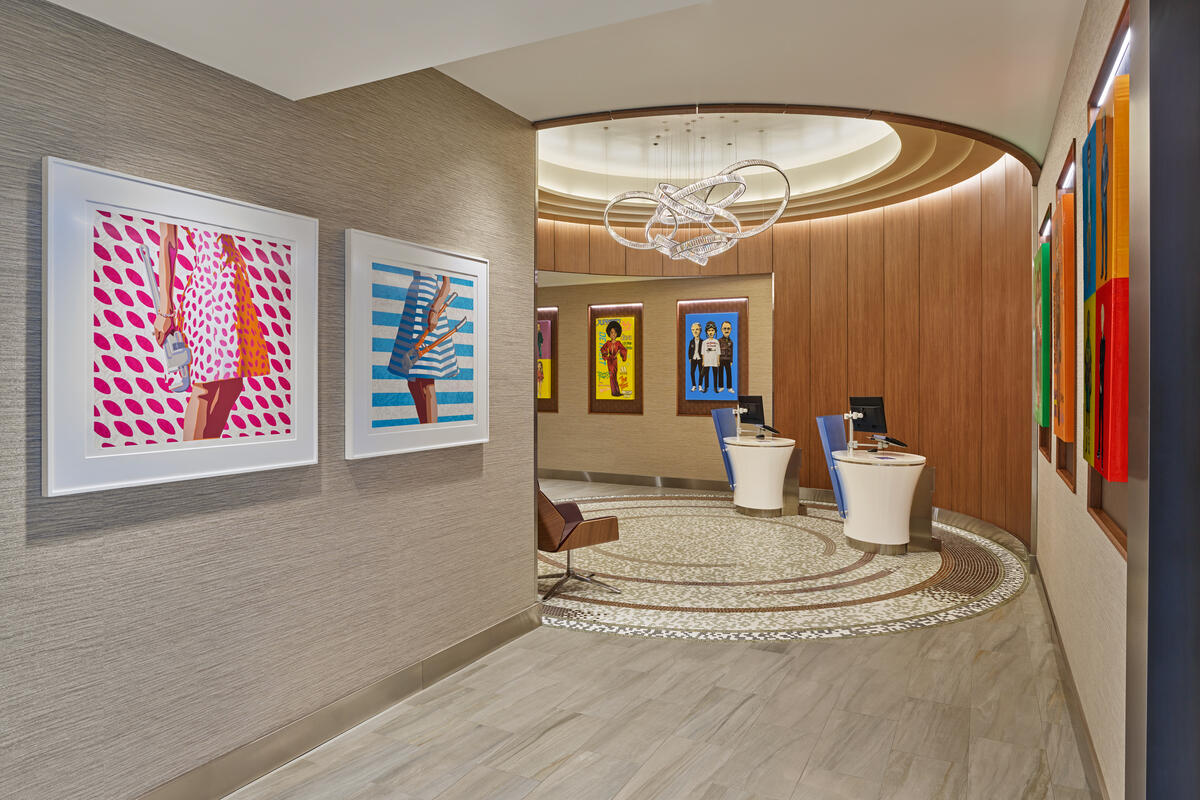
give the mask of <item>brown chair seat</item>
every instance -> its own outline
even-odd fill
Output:
[[[545,552],[567,552],[566,571],[538,577],[560,577],[559,581],[542,596],[543,601],[556,594],[568,580],[575,579],[599,586],[615,593],[620,591],[593,578],[594,573],[584,575],[571,568],[571,552],[577,548],[613,542],[619,540],[618,521],[615,515],[585,519],[577,504],[570,502],[553,503],[538,487],[538,530],[537,548]]]

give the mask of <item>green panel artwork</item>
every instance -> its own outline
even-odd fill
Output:
[[[1051,391],[1051,336],[1050,243],[1044,242],[1037,249],[1033,265],[1034,300],[1033,317],[1034,325],[1035,385],[1034,404],[1035,420],[1040,427],[1048,427],[1050,423]]]

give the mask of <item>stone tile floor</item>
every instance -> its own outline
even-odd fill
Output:
[[[612,636],[542,626],[230,796],[231,800],[337,798],[341,800],[403,800],[680,799],[695,800],[925,800],[1031,798],[1078,800],[1100,798],[1065,690],[1060,653],[1054,642],[1040,579],[1034,576],[1021,596],[987,614],[961,622],[899,634],[826,641],[758,642],[694,642]],[[653,489],[542,481],[550,496],[648,493]]]

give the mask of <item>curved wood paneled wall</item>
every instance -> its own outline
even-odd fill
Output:
[[[538,269],[643,276],[774,273],[774,410],[776,427],[797,437],[804,450],[800,479],[805,486],[830,487],[813,417],[843,411],[849,394],[886,396],[889,430],[937,468],[935,504],[995,523],[1030,542],[1032,432],[1029,276],[1033,228],[1030,173],[1008,155],[983,172],[946,189],[884,208],[808,221],[780,223],[761,236],[746,240],[702,269],[688,262],[672,262],[653,252],[630,251],[616,244],[600,226],[538,220]]]

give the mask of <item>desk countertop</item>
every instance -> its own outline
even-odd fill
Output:
[[[735,446],[764,447],[793,447],[795,444],[795,440],[781,437],[765,438],[761,439],[753,436],[745,437],[732,436],[723,438],[726,445]]]
[[[913,466],[925,464],[926,460],[924,456],[907,452],[885,451],[873,453],[868,452],[864,449],[857,449],[853,451],[847,450],[835,451],[832,455],[835,460],[850,463],[884,466]]]

